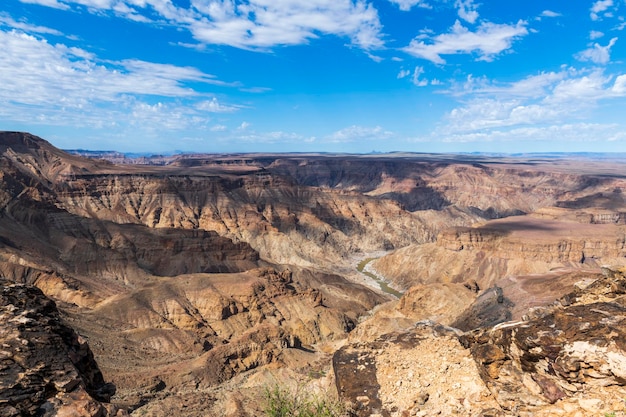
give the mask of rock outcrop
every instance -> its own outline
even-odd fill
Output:
[[[626,392],[626,335],[623,330],[626,317],[626,280],[622,274],[605,269],[606,275],[600,277],[588,286],[584,286],[561,298],[555,306],[533,309],[523,321],[502,324],[488,331],[480,330],[466,334],[462,339],[464,345],[468,346],[480,367],[482,378],[488,385],[503,409],[521,415],[544,415],[609,412],[624,409],[623,397]]]
[[[0,409],[0,416],[7,417],[32,415],[47,416],[123,416],[127,413],[108,403],[116,387],[105,382],[86,340],[77,334],[61,320],[54,302],[44,296],[40,290],[31,286],[15,284],[0,278]]]
[[[592,275],[551,306],[531,309],[523,320],[483,326],[466,332],[432,322],[420,322],[404,331],[390,333],[373,340],[354,341],[335,352],[333,359],[337,388],[344,399],[352,403],[358,416],[382,415],[390,417],[444,415],[488,416],[552,416],[623,415],[626,411],[626,335],[623,330],[626,317],[626,279],[623,273],[605,269],[603,274]]]
[[[469,351],[462,347],[454,330],[431,322],[421,322],[407,331],[387,334],[369,342],[356,342],[340,349],[333,355],[333,367],[338,392],[343,399],[349,402],[358,417],[381,416],[386,417],[448,415],[483,416],[499,406],[480,377],[480,373]]]

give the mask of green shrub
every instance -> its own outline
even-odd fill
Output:
[[[317,395],[300,392],[295,393],[287,389],[277,385],[271,388],[266,388],[264,410],[266,417],[342,417],[347,415],[346,407],[338,401],[331,398],[327,395]]]

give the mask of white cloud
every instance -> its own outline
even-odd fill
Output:
[[[219,125],[215,125],[211,126],[210,131],[217,132],[223,132],[227,130],[227,126],[218,124]]]
[[[382,46],[380,31],[382,27],[376,10],[372,5],[360,0],[354,2],[350,0],[311,0],[304,2],[297,0],[252,0],[247,4],[237,5],[228,1],[205,2],[200,0],[192,0],[193,6],[202,13],[206,19],[195,19],[191,25],[191,31],[199,41],[211,44],[224,44],[241,48],[268,48],[279,45],[291,45],[302,44],[323,34],[329,34],[349,37],[353,44],[367,50]]]
[[[203,44],[226,45],[238,48],[264,50],[279,46],[304,44],[323,35],[332,35],[349,38],[352,44],[367,51],[382,47],[384,43],[381,32],[382,28],[377,11],[372,4],[364,0],[251,0],[244,2],[235,2],[231,0],[190,0],[189,8],[179,7],[169,0],[56,0],[35,0],[41,4],[48,2],[52,5],[77,5],[84,6],[91,12],[108,12],[135,21],[149,21],[147,16],[156,14],[158,20],[190,31],[194,38]]]
[[[449,133],[470,132],[505,127],[543,123],[553,120],[559,116],[559,109],[532,103],[525,104],[522,100],[506,100],[486,98],[473,100],[464,106],[452,110],[446,117],[446,125],[441,132]]]
[[[549,10],[545,10],[539,15],[542,17],[559,17],[563,15],[560,13]]]
[[[407,69],[401,69],[397,76],[397,79],[401,79],[405,78],[411,74],[411,71]]]
[[[240,124],[240,126],[236,129],[241,130],[247,130],[250,125],[250,123],[245,121]]]
[[[472,97],[460,106],[452,110],[446,115],[443,125],[436,130],[438,134],[451,137],[470,137],[474,135],[486,135],[490,137],[498,129],[518,129],[536,126],[561,125],[577,119],[584,120],[595,107],[602,101],[626,97],[626,75],[612,76],[606,75],[600,70],[582,72],[570,69],[559,72],[544,73],[512,83],[501,85],[482,78],[477,80],[470,77],[462,89],[454,90],[454,94],[461,94]]]
[[[435,85],[440,85],[440,81],[434,79],[433,82],[429,82],[429,80],[420,78],[426,72],[424,68],[420,66],[416,66],[412,72],[407,69],[401,69],[397,76],[398,79],[406,78],[410,76],[410,81],[415,85],[419,87],[429,86],[429,83]]]
[[[385,130],[380,126],[372,127],[368,127],[353,125],[352,126],[339,130],[326,137],[326,141],[333,143],[342,143],[371,140],[379,140],[389,138],[393,136],[393,133]]]
[[[455,6],[458,10],[458,14],[460,18],[468,22],[469,23],[474,24],[479,16],[477,9],[478,5],[474,4],[474,0],[455,0]]]
[[[591,40],[595,40],[604,37],[604,33],[599,31],[591,30],[589,36]]]
[[[52,44],[43,39],[16,31],[0,31],[0,43],[3,47],[3,52],[0,56],[0,119],[23,123],[83,127],[102,129],[129,129],[135,135],[140,127],[144,133],[162,134],[163,129],[179,131],[187,128],[204,129],[210,119],[205,113],[233,111],[237,106],[227,106],[206,97],[189,87],[187,83],[224,84],[213,76],[202,72],[195,68],[133,60],[104,62],[88,51],[59,44]]]
[[[613,6],[613,0],[597,0],[592,6],[590,11],[590,15],[591,19],[595,21],[600,19],[599,14],[600,13],[604,12]]]
[[[604,75],[602,71],[597,70],[588,74],[572,77],[561,81],[553,87],[551,94],[543,100],[549,105],[558,105],[569,108],[586,108],[594,105],[597,101],[615,96],[613,92],[612,77]]]
[[[267,92],[272,91],[272,88],[266,87],[243,87],[239,90],[245,92],[258,94]]]
[[[421,0],[388,0],[392,3],[396,4],[399,8],[400,10],[405,11],[410,11],[413,7],[417,6],[423,8],[428,8],[428,9],[432,7],[427,1]]]
[[[425,71],[423,67],[417,66],[416,66],[413,73],[412,78],[412,83],[417,86],[419,87],[423,87],[428,85],[428,80],[422,79],[420,79],[421,75],[423,75]]]
[[[201,111],[204,111],[214,113],[228,113],[235,112],[241,108],[238,106],[234,106],[224,105],[218,102],[217,98],[213,97],[212,100],[202,101],[196,104],[196,108]]]
[[[301,145],[304,143],[310,143],[315,142],[316,138],[312,136],[304,136],[299,133],[278,131],[265,132],[247,131],[239,130],[232,135],[221,136],[222,138],[230,142],[236,142],[250,144],[260,144],[264,145],[281,144],[294,144]],[[266,151],[266,147],[262,150]]]
[[[565,70],[558,72],[545,72],[535,75],[526,77],[518,81],[504,84],[499,84],[489,80],[486,77],[478,78],[469,75],[464,83],[460,85],[455,85],[448,93],[452,95],[461,96],[468,96],[491,97],[495,96],[506,99],[517,98],[536,98],[546,96],[553,86],[557,83],[571,76],[576,75],[574,71]]]
[[[490,61],[497,55],[511,48],[514,41],[528,34],[525,21],[520,21],[514,25],[487,23],[482,23],[475,32],[471,32],[457,20],[449,33],[441,34],[431,38],[424,34],[410,42],[409,46],[403,48],[404,51],[414,56],[426,59],[437,64],[444,64],[445,62],[441,55],[478,53],[478,60]]]
[[[619,38],[615,37],[610,40],[608,45],[604,46],[599,45],[598,43],[594,43],[591,47],[577,54],[576,58],[581,61],[589,61],[598,64],[607,64],[610,60],[610,50],[614,45]]]
[[[626,141],[626,135],[621,126],[614,124],[584,123],[567,123],[542,126],[533,126],[508,129],[496,129],[488,131],[464,133],[454,133],[440,136],[436,139],[449,143],[490,142],[542,142],[547,143],[562,142],[574,143],[578,142],[621,141]],[[425,137],[420,139],[424,141]]]
[[[42,34],[49,34],[59,36],[63,34],[59,31],[51,28],[40,26],[30,24],[24,21],[16,21],[8,15],[0,12],[0,26],[6,26],[13,29],[17,29],[26,32]]]
[[[63,10],[70,9],[68,8],[70,7],[65,4],[61,3],[57,0],[18,0],[23,3],[36,4],[48,7],[55,8]]]
[[[614,85],[611,89],[611,90],[615,95],[622,96],[626,95],[626,75],[621,75],[616,78]]]

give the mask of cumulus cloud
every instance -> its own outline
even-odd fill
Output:
[[[264,50],[277,46],[305,44],[323,35],[332,35],[349,38],[352,44],[365,50],[372,50],[383,46],[382,28],[377,11],[372,4],[364,0],[309,0],[305,2],[300,0],[250,0],[246,2],[235,2],[231,0],[191,0],[188,8],[179,6],[168,0],[23,0],[55,7],[85,6],[89,11],[102,13],[107,12],[136,21],[149,21],[149,16],[155,16],[155,22],[163,22],[188,30],[198,42],[203,44],[226,45],[238,48]]]
[[[424,73],[425,71],[423,67],[417,66],[416,66],[413,73],[412,78],[412,83],[418,87],[422,87],[427,86],[429,82],[425,79],[421,79],[421,77]]]
[[[377,10],[370,4],[364,1],[338,0],[331,2],[324,0],[312,0],[305,2],[294,0],[252,0],[247,4],[238,5],[229,1],[211,2],[206,6],[204,1],[194,0],[191,4],[207,18],[194,20],[191,25],[191,31],[199,41],[211,44],[224,44],[242,48],[268,48],[278,45],[293,45],[306,43],[322,34],[329,34],[349,37],[353,44],[367,50],[382,46],[380,31],[382,27],[379,20]]]
[[[591,47],[577,54],[576,58],[581,61],[587,61],[592,62],[596,64],[607,64],[610,60],[610,51],[619,38],[615,37],[610,40],[608,45],[602,47],[599,43],[594,43]]]
[[[227,126],[218,124],[219,125],[214,125],[210,127],[210,131],[215,132],[223,132],[227,130]]]
[[[595,2],[594,2],[591,8],[590,12],[590,16],[592,20],[599,20],[600,18],[599,14],[606,11],[607,10],[613,6],[613,0],[599,0]]]
[[[478,6],[474,2],[474,0],[455,0],[455,6],[458,10],[458,14],[460,18],[472,24],[475,23],[479,16],[477,10]]]
[[[449,136],[468,137],[472,135],[489,135],[499,129],[515,129],[526,128],[530,126],[559,125],[576,118],[582,119],[602,101],[626,97],[626,75],[610,76],[599,70],[590,71],[580,71],[572,69],[564,69],[563,71],[538,74],[513,83],[498,84],[482,78],[478,79],[469,78],[464,87],[453,93],[471,97],[460,106],[447,113],[444,124],[438,129],[438,133]]]
[[[560,13],[549,10],[545,10],[539,15],[542,17],[559,17],[563,15]]]
[[[621,75],[616,78],[614,85],[611,89],[611,90],[615,95],[622,96],[626,95],[626,75]]]
[[[417,6],[423,8],[429,8],[433,7],[426,1],[422,0],[388,0],[392,3],[396,4],[399,8],[400,10],[404,11],[408,11],[412,9],[413,7]]]
[[[188,86],[189,83],[212,84],[227,84],[195,68],[135,60],[101,61],[89,51],[60,44],[52,44],[41,38],[14,30],[0,31],[0,42],[3,46],[3,52],[0,56],[0,117],[19,122],[50,125],[101,128],[111,128],[117,126],[141,126],[145,131],[167,129],[204,128],[210,119],[205,113],[235,111],[238,107],[221,104],[215,99],[209,99]]]
[[[516,25],[498,24],[487,22],[480,25],[475,32],[470,31],[457,20],[450,32],[431,37],[425,33],[411,41],[409,45],[402,49],[407,53],[417,57],[425,59],[437,64],[446,64],[441,55],[466,54],[477,53],[479,60],[491,61],[499,54],[510,49],[514,41],[527,35],[526,22],[520,20]]]
[[[378,140],[388,138],[394,135],[393,133],[385,130],[380,126],[368,127],[353,125],[352,126],[339,130],[326,137],[326,141],[334,143],[343,143],[361,141]]]
[[[229,113],[234,112],[240,109],[240,106],[235,106],[225,105],[218,102],[217,98],[214,97],[210,100],[202,101],[196,104],[196,108],[199,110],[214,113]]]
[[[401,79],[405,78],[411,74],[411,71],[407,69],[401,69],[399,73],[397,75],[397,79]]]
[[[592,30],[591,32],[590,30],[590,34],[589,36],[591,40],[599,39],[600,38],[604,37],[604,33],[599,31]]]

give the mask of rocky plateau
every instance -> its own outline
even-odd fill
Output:
[[[624,161],[577,158],[554,155],[513,157],[419,154],[356,155],[293,154],[176,155],[129,159],[115,152],[65,152],[28,133],[0,131],[0,416],[262,416],[266,391],[274,386],[338,399],[352,416],[560,416],[626,415],[626,278],[626,178]],[[400,291],[399,298],[377,284],[373,277]]]

